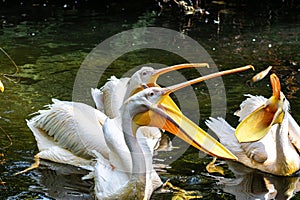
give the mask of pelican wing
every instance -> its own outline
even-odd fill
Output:
[[[150,149],[152,156],[155,149],[160,148],[160,143],[159,143],[161,139],[162,135],[162,133],[159,128],[153,127],[141,126],[143,127],[139,127],[137,131],[137,135],[138,139],[140,137],[146,138],[147,144],[147,145]]]
[[[120,107],[123,103],[123,98],[125,94],[127,87],[128,81],[131,79],[127,78],[123,78],[119,79],[114,76],[111,76],[105,84],[99,89],[95,88],[91,88],[91,93],[92,97],[97,109],[104,113],[111,118],[118,116]]]
[[[225,147],[229,148],[229,150],[233,150],[234,155],[236,151],[243,151],[240,147],[240,145],[237,140],[234,134],[235,133],[235,129],[226,122],[223,118],[219,117],[217,119],[212,117],[210,117],[209,120],[206,120],[205,123],[208,127],[212,131],[217,135],[220,141]]]
[[[258,142],[249,142],[241,143],[241,147],[245,152],[247,156],[251,159],[255,160],[256,162],[261,163],[265,162],[268,158],[268,155],[266,151],[265,146],[262,142],[256,141]]]
[[[116,86],[119,82],[119,78],[118,80],[115,76],[111,76],[108,80],[100,89],[96,88],[91,88],[91,93],[92,97],[97,109],[104,113],[105,111],[105,107],[108,102],[108,98],[109,100],[111,98]],[[111,93],[109,93],[105,92],[105,96],[103,93],[103,89],[105,91],[111,91]]]
[[[263,163],[268,158],[266,150],[264,149],[264,145],[260,142],[243,143],[239,143],[234,134],[235,130],[235,129],[228,124],[224,119],[220,117],[216,119],[211,117],[210,119],[205,122],[208,127],[217,135],[220,140],[220,142],[237,156],[240,161],[242,157],[244,162],[247,160],[247,162],[250,161],[248,158],[255,160],[257,162]],[[247,155],[247,159],[246,158]]]
[[[60,147],[68,150],[79,157],[90,159],[89,150],[94,149],[102,153],[103,157],[108,157],[107,147],[102,132],[102,126],[100,125],[107,117],[99,111],[85,104],[73,102],[60,101],[53,98],[53,104],[49,106],[49,110],[40,110],[38,115],[34,117],[28,122],[31,129],[34,128],[41,131],[33,131],[37,140],[36,134],[47,134],[50,142]],[[42,150],[49,148],[49,144],[45,145],[44,141],[37,141],[39,149]]]

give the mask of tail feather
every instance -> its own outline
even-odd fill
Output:
[[[219,117],[217,119],[215,118],[210,117],[209,120],[206,120],[205,123],[218,137],[221,143],[226,147],[230,147],[230,149],[235,148],[240,148],[240,145],[239,145],[234,133],[235,133],[235,129],[228,124],[223,118]]]
[[[91,88],[91,93],[92,97],[97,109],[101,111],[102,112],[104,112],[103,95],[103,93],[100,89],[96,88]]]

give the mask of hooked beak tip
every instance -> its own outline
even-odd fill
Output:
[[[246,65],[253,70],[254,71],[255,71],[255,67],[252,65]]]

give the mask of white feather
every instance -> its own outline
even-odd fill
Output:
[[[104,102],[103,97],[103,93],[100,89],[96,88],[91,88],[91,93],[92,97],[97,109],[102,112],[104,112],[104,107],[103,100]]]
[[[255,110],[261,106],[264,105],[267,100],[265,97],[261,96],[254,96],[250,94],[243,95],[249,98],[247,98],[247,99],[242,102],[240,106],[240,110],[236,111],[234,114],[239,117],[239,121],[241,121],[247,116]]]
[[[42,158],[62,163],[71,164],[78,166],[82,165],[86,165],[88,159],[90,163],[91,158],[89,151],[93,149],[101,152],[104,157],[108,157],[108,150],[103,136],[101,122],[102,124],[107,117],[103,113],[85,104],[73,102],[60,101],[53,98],[53,104],[49,105],[47,110],[40,110],[38,115],[27,121],[28,126],[32,131],[35,137],[40,152],[38,155]],[[59,155],[68,155],[74,160],[76,157],[79,163],[68,161],[68,159],[63,157],[59,160]],[[81,165],[80,161],[85,161]]]

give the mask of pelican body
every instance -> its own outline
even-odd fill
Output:
[[[138,92],[127,99],[122,106],[120,110],[120,116],[112,119],[107,118],[103,125],[103,134],[109,150],[109,159],[105,159],[101,154],[94,150],[92,152],[97,160],[94,171],[90,173],[88,177],[92,176],[95,181],[95,194],[98,199],[149,199],[153,191],[162,184],[161,180],[153,168],[152,163],[152,154],[145,137],[137,135],[137,130],[142,126],[149,126],[164,129],[176,135],[180,132],[188,138],[193,138],[198,146],[210,153],[211,149],[206,149],[206,145],[201,146],[197,137],[188,132],[193,129],[181,121],[181,119],[188,123],[182,113],[177,111],[177,106],[172,107],[172,104],[168,104],[169,100],[169,94],[190,84],[190,81],[165,88],[155,87],[150,87]],[[223,155],[231,156],[233,155],[217,143],[217,142],[206,136],[207,140],[213,142],[217,145],[212,152],[223,152]]]
[[[278,78],[274,73],[270,76],[273,92],[272,98],[266,99],[265,97],[259,96],[245,95],[249,97],[240,105],[240,110],[235,113],[239,118],[240,123],[235,130],[223,118],[211,118],[206,121],[207,126],[219,137],[221,143],[226,147],[237,157],[239,162],[249,167],[253,168],[276,175],[285,176],[291,175],[300,169],[300,159],[299,155],[300,145],[300,128],[289,112],[290,106],[288,101],[280,90],[280,82]]]
[[[105,114],[90,106],[82,103],[76,102],[60,101],[56,99],[53,99],[53,104],[46,106],[50,109],[37,111],[39,113],[26,123],[33,133],[37,142],[39,153],[34,157],[49,160],[55,162],[77,166],[85,169],[92,170],[93,158],[89,152],[92,148],[93,149],[102,154],[106,158],[108,158],[109,152],[102,132],[102,125],[107,117]]]

